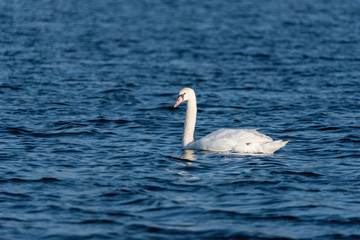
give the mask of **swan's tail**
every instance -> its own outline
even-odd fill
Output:
[[[278,141],[269,142],[264,144],[263,147],[263,152],[266,153],[273,153],[286,145],[289,141],[288,141],[276,140]]]

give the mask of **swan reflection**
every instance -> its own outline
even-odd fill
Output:
[[[184,154],[182,155],[182,159],[191,161],[195,161],[196,159],[196,157],[194,153],[194,150],[184,150]]]

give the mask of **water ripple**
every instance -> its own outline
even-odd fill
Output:
[[[359,119],[360,86],[359,5],[355,0],[306,1],[302,4],[294,4],[290,1],[173,1],[136,1],[94,0],[89,4],[76,1],[19,1],[0,1],[0,68],[0,209],[0,232],[3,239],[256,239],[360,239],[359,221],[360,204]],[[219,128],[246,128],[257,129],[275,139],[291,140],[287,146],[272,155],[247,155],[181,150],[185,104],[173,109],[179,90],[186,86],[194,88],[197,94],[198,110],[195,138],[199,138]]]

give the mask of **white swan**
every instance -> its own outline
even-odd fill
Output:
[[[257,153],[270,154],[285,146],[289,142],[280,140],[274,141],[269,137],[254,130],[250,129],[220,129],[208,135],[197,141],[194,141],[194,133],[196,121],[197,109],[196,97],[193,89],[189,88],[184,88],[180,91],[176,104],[175,102],[174,108],[178,106],[181,102],[187,101],[187,108],[182,143],[184,149],[195,150],[220,151],[232,151],[242,153]]]

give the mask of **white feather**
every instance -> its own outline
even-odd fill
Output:
[[[189,88],[185,88],[180,91],[178,100],[175,106],[179,105],[183,101],[187,101],[187,111],[184,125],[183,146],[184,149],[194,150],[219,151],[232,151],[242,153],[260,153],[271,154],[287,144],[289,142],[280,140],[275,141],[271,138],[253,129],[221,129],[209,134],[195,142],[193,137],[196,123],[196,113],[197,109],[195,92]]]

